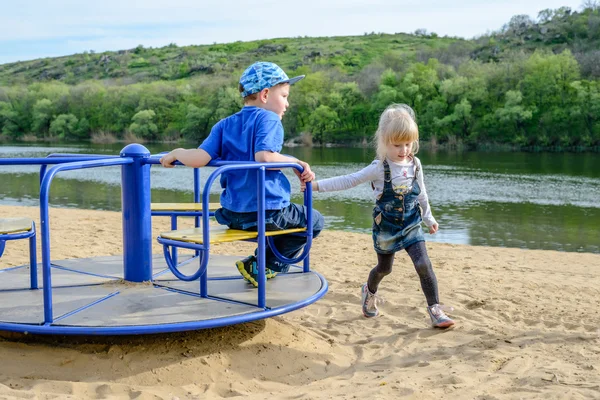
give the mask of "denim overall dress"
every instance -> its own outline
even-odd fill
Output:
[[[373,212],[373,241],[376,252],[380,254],[392,254],[406,248],[415,243],[425,240],[421,227],[422,218],[421,211],[417,198],[421,191],[417,181],[417,175],[420,170],[420,166],[415,160],[415,176],[410,187],[393,188],[390,168],[386,159],[383,163],[384,169],[384,185],[382,195],[376,202]]]

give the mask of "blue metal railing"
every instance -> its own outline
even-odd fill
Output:
[[[133,163],[135,159],[115,156],[81,155],[77,154],[53,154],[45,158],[22,158],[0,159],[0,165],[40,165],[40,211],[42,254],[43,302],[44,310],[44,325],[50,325],[53,321],[51,275],[50,237],[49,224],[49,196],[50,186],[54,177],[58,172],[72,170],[118,165],[124,165]],[[37,272],[32,269],[31,284],[32,289],[37,288]],[[30,249],[35,255],[35,244],[30,244]],[[47,170],[47,165],[55,165],[48,170]]]
[[[117,158],[120,156],[106,155],[88,154],[66,153],[51,153],[45,157],[49,160],[43,163],[40,168],[40,185],[47,169],[48,165],[62,163],[67,162],[86,161],[100,159],[113,158]],[[57,160],[61,162],[53,162]]]
[[[49,198],[50,186],[54,177],[58,172],[81,169],[110,166],[130,164],[135,161],[131,158],[120,157],[116,158],[102,159],[85,161],[67,162],[59,165],[55,165],[46,172],[43,177],[40,189],[40,206],[42,257],[43,287],[44,309],[44,324],[49,324],[53,322],[52,301],[51,274],[50,236],[49,215]]]
[[[257,211],[258,233],[257,241],[258,249],[258,306],[262,308],[266,307],[266,289],[265,260],[266,246],[265,213],[266,209],[265,190],[265,175],[266,169],[272,169],[293,168],[302,173],[303,169],[298,163],[269,163],[247,162],[212,161],[207,166],[217,168],[211,173],[206,182],[202,194],[202,228],[203,244],[186,243],[174,240],[159,238],[159,243],[163,244],[165,257],[169,268],[178,279],[190,281],[200,278],[200,294],[203,298],[208,296],[206,267],[207,268],[210,251],[209,202],[210,189],[215,180],[223,173],[234,170],[257,170],[257,195],[258,207]],[[269,244],[275,255],[284,263],[296,263],[304,260],[304,272],[309,272],[309,254],[312,243],[312,185],[307,185],[304,195],[304,204],[309,211],[307,217],[307,230],[304,234],[308,239],[301,254],[292,259],[284,257],[276,248],[272,238],[269,238]],[[203,253],[199,262],[199,268],[193,275],[184,275],[178,270],[177,266],[169,256],[167,246],[173,246],[197,250]],[[147,160],[148,163],[157,164],[159,160],[152,157]],[[175,165],[181,165],[178,161]]]
[[[30,289],[38,289],[37,270],[36,238],[36,231],[35,224],[36,223],[32,222],[30,230],[23,232],[3,234],[0,234],[0,258],[3,254],[5,249],[6,241],[18,240],[23,239],[29,239],[30,267]]]
[[[166,216],[170,217],[171,225],[171,230],[178,230],[178,217],[190,216],[194,217],[194,227],[200,227],[200,218],[202,214],[202,211],[191,211],[169,210],[167,211],[151,211],[151,216]],[[201,190],[200,168],[193,168],[193,203],[200,203]],[[171,250],[170,259],[173,260],[174,264],[178,264],[178,257],[177,248],[173,247]],[[157,164],[158,156],[156,155],[150,157],[151,162],[147,162],[150,164]],[[199,256],[199,251],[195,250],[195,256]],[[179,161],[177,165],[182,165]]]
[[[159,157],[151,157],[147,149],[139,144],[132,144],[124,148],[119,156],[107,156],[80,154],[52,154],[45,158],[28,158],[0,159],[0,165],[40,165],[40,205],[44,319],[43,326],[53,324],[49,210],[49,194],[52,181],[59,172],[74,170],[121,165],[124,260],[124,280],[136,282],[148,281],[152,279],[150,188],[150,165],[159,163]],[[265,254],[267,242],[265,235],[265,173],[267,169],[293,168],[302,172],[302,167],[296,163],[268,163],[212,161],[208,166],[216,168],[208,178],[200,196],[200,176],[198,168],[194,170],[194,202],[202,202],[202,215],[195,214],[197,227],[201,218],[204,243],[201,245],[164,240],[165,244],[179,247],[190,248],[200,252],[200,267],[194,275],[188,277],[177,270],[177,263],[168,266],[178,279],[189,280],[200,279],[200,297],[208,297],[206,270],[210,253],[209,206],[210,189],[216,178],[224,172],[242,169],[256,170],[257,175],[258,221],[258,250],[259,270],[258,307],[266,309],[266,293]],[[308,227],[304,234],[308,240],[300,255],[291,259],[282,256],[269,237],[268,242],[275,255],[285,263],[294,263],[304,260],[304,272],[309,272],[309,253],[312,242],[312,211],[307,214]],[[304,203],[308,210],[312,210],[312,187],[308,184],[304,196]],[[37,282],[32,275],[31,282],[32,288],[37,288]],[[35,246],[31,250],[35,254]]]

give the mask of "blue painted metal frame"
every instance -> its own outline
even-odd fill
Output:
[[[0,234],[0,256],[1,258],[5,250],[6,241],[25,239],[29,239],[30,267],[30,289],[38,289],[37,272],[36,238],[36,231],[35,224],[33,221],[31,227],[29,231],[15,233],[5,234]]]
[[[86,327],[51,325],[42,325],[7,323],[0,323],[0,330],[38,334],[79,335],[125,335],[142,334],[165,333],[213,328],[244,323],[260,319],[268,318],[293,311],[307,306],[313,303],[325,295],[328,290],[328,284],[324,277],[317,273],[313,272],[318,276],[321,281],[321,289],[313,295],[303,300],[285,306],[262,310],[252,313],[239,315],[223,318],[218,318],[200,321],[187,322],[157,325],[146,325],[111,327]],[[114,297],[117,293],[111,293],[101,300],[101,301]],[[212,300],[219,301],[224,301],[218,298],[208,297]],[[97,301],[88,306],[91,306],[99,302]]]
[[[203,211],[181,211],[171,210],[169,211],[151,211],[151,216],[168,216],[171,220],[171,230],[178,230],[178,225],[177,218],[181,216],[194,216],[194,227],[200,227],[200,218],[202,215]],[[201,186],[200,172],[200,168],[193,168],[193,203],[200,203],[200,184]],[[169,258],[176,266],[178,263],[177,247],[173,247],[169,256]],[[209,215],[213,217],[214,213],[209,211]],[[196,251],[196,256],[200,255],[198,251]],[[156,162],[151,162],[151,164],[159,164]]]
[[[318,292],[302,301],[270,309],[266,307],[265,294],[266,283],[264,257],[266,245],[264,222],[265,199],[264,188],[264,176],[266,168],[295,168],[302,172],[302,167],[294,163],[271,163],[267,164],[236,162],[213,162],[208,165],[218,167],[207,180],[202,197],[202,210],[208,211],[210,187],[218,175],[228,170],[243,168],[256,169],[259,189],[259,230],[258,234],[259,258],[259,270],[258,311],[246,314],[205,320],[157,325],[142,325],[111,327],[60,326],[53,323],[119,294],[114,292],[100,299],[54,319],[52,307],[52,292],[49,213],[49,193],[52,180],[59,172],[81,169],[122,165],[122,178],[124,250],[124,275],[130,280],[137,282],[152,278],[151,243],[149,239],[151,232],[150,213],[150,189],[149,166],[158,163],[158,157],[150,157],[146,148],[136,143],[125,147],[119,156],[108,156],[84,154],[53,154],[45,158],[24,158],[0,159],[0,165],[40,165],[40,211],[41,225],[44,322],[40,324],[12,323],[0,322],[0,330],[46,334],[74,334],[103,335],[146,334],[211,328],[247,322],[286,313],[311,304],[323,296],[328,290],[327,281],[320,274],[313,272],[320,280],[321,286]],[[229,301],[208,295],[206,267],[210,248],[209,212],[203,212],[201,216],[195,215],[197,225],[201,217],[206,246],[201,248],[200,267],[197,273],[200,278],[200,297],[218,301]],[[312,216],[309,212],[308,220],[307,243],[301,255],[290,261],[304,260],[304,271],[309,272],[309,252],[312,241]],[[305,193],[305,205],[312,209],[312,189],[309,184]],[[198,202],[200,181],[195,175],[194,201]],[[31,279],[31,286],[34,290],[38,284],[33,279],[34,274]],[[177,242],[177,247],[187,247],[181,242]],[[281,259],[286,260],[275,250]],[[48,165],[55,165],[48,170]]]
[[[151,250],[152,244],[151,211],[150,204],[151,200],[150,167],[146,162],[151,153],[145,147],[139,144],[130,144],[121,151],[120,156],[124,159],[130,158],[133,163],[123,163],[121,175],[122,181],[123,242],[124,254],[124,280],[134,282],[152,281],[152,254]],[[124,190],[130,187],[135,190]]]
[[[109,166],[130,164],[135,161],[129,157],[105,159],[70,162],[54,166],[46,172],[42,180],[40,191],[40,211],[41,227],[43,287],[44,309],[44,325],[50,325],[53,321],[52,300],[50,241],[49,218],[49,199],[50,185],[54,177],[58,172],[81,169]],[[129,249],[124,248],[124,253]],[[125,215],[125,208],[122,213]]]
[[[209,200],[210,188],[218,176],[225,172],[233,170],[248,169],[257,171],[257,192],[258,208],[257,212],[258,226],[258,236],[256,240],[258,247],[257,257],[258,265],[258,306],[264,308],[266,304],[266,290],[265,259],[266,247],[265,224],[265,172],[267,168],[293,168],[302,173],[303,169],[298,163],[242,163],[238,162],[232,163],[221,161],[214,161],[208,165],[217,167],[208,178],[202,194],[203,211],[207,211],[209,207]],[[157,241],[163,245],[165,259],[169,268],[175,276],[186,281],[192,281],[200,277],[200,295],[204,297],[208,296],[206,270],[208,263],[210,251],[210,239],[209,216],[206,212],[202,214],[202,222],[203,244],[198,244],[166,239],[159,237]],[[200,257],[199,268],[193,275],[184,275],[177,269],[177,265],[170,255],[169,247],[179,247],[196,250],[204,254]],[[269,244],[277,258],[283,262],[291,264],[304,261],[303,272],[310,272],[309,254],[312,243],[312,214],[310,211],[307,216],[307,231],[296,235],[302,235],[307,237],[307,242],[301,254],[292,259],[282,256],[270,237]],[[307,185],[304,194],[304,204],[308,210],[312,210],[312,185]]]

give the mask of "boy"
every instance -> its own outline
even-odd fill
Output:
[[[307,163],[281,154],[284,133],[281,119],[289,105],[288,100],[290,87],[305,76],[289,78],[278,65],[268,62],[256,62],[244,71],[239,82],[239,90],[244,100],[244,106],[241,111],[218,122],[198,149],[176,149],[161,158],[160,162],[165,167],[173,167],[172,163],[177,160],[190,167],[203,167],[213,159],[233,161],[281,162],[296,162],[304,168],[302,175],[296,172],[303,185],[316,177]],[[215,217],[219,223],[233,229],[257,230],[257,192],[256,171],[241,170],[227,172],[221,175],[221,208],[215,212]],[[266,209],[265,215],[266,231],[307,227],[307,211],[305,207],[290,202],[290,182],[280,170],[267,169],[265,175]],[[306,238],[292,235],[275,236],[275,246],[284,257],[292,258],[300,251],[306,242]],[[257,262],[254,254],[236,263],[237,268],[245,279],[257,287]],[[290,265],[279,262],[267,246],[266,255],[266,278],[273,278],[277,272],[287,272]],[[325,221],[319,212],[313,209],[313,237],[318,237]]]

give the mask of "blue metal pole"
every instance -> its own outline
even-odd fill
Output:
[[[303,273],[310,272],[310,252],[309,255],[308,253],[303,261]]]
[[[40,168],[40,186],[42,182],[47,169],[47,165],[42,165]]]
[[[121,157],[129,157],[133,159],[133,163],[122,166],[122,197],[124,268],[124,280],[135,282],[151,281],[152,277],[152,261],[151,246],[152,242],[150,201],[151,197],[150,178],[150,165],[145,162],[151,153],[141,144],[130,144],[123,149],[120,154]]]
[[[203,273],[200,276],[200,295],[204,298],[208,297],[208,262],[210,255],[210,246],[209,207],[209,202],[210,188],[215,179],[218,174],[213,173],[206,181],[204,191],[202,194],[202,229],[204,249],[201,254],[197,250],[195,255],[199,255],[199,268],[203,270],[203,265],[206,266]],[[200,189],[198,186],[198,194],[200,195]],[[201,183],[198,180],[198,185]]]
[[[52,298],[51,271],[50,250],[49,213],[49,197],[50,185],[54,177],[58,172],[78,169],[91,168],[104,166],[132,164],[134,160],[130,158],[114,158],[112,159],[98,159],[74,162],[69,163],[65,161],[63,165],[56,165],[44,174],[40,188],[40,206],[41,238],[42,270],[43,276],[44,321],[44,325],[50,325],[53,321]],[[16,159],[15,165],[19,165],[18,162],[22,162],[25,159]],[[37,159],[45,163],[49,159]],[[0,165],[3,165],[4,160],[0,158]],[[54,162],[59,159],[53,159]]]
[[[198,203],[201,202],[201,188],[200,169],[198,168],[194,168],[193,170],[194,186],[194,203]],[[195,226],[196,228],[200,227],[201,220],[199,216],[195,216],[194,220],[195,222]],[[199,251],[195,251],[195,255],[197,256],[199,255]]]
[[[307,210],[307,242],[305,246],[308,246],[308,250],[312,245],[313,233],[313,229],[312,196],[312,183],[308,182],[306,186],[304,202]],[[303,272],[308,273],[310,270],[310,253],[307,253],[306,257],[303,262]]]
[[[30,263],[30,289],[38,289],[37,270],[37,265],[36,244],[35,223],[32,223],[32,230],[34,234],[29,238]]]
[[[258,236],[257,240],[258,244],[258,307],[265,308],[266,304],[266,272],[265,274],[266,263],[265,256],[266,258],[265,222],[265,210],[266,206],[265,201],[265,167],[263,166],[257,170],[257,183],[258,217]]]
[[[171,253],[171,257],[175,266],[178,264],[178,252],[176,247],[172,247]],[[177,215],[171,215],[171,230],[177,230]]]
[[[52,297],[51,271],[50,262],[50,243],[49,220],[49,194],[50,186],[49,182],[51,181],[56,170],[52,171],[53,172],[45,175],[40,190],[40,215],[41,229],[42,267],[43,275],[42,274],[43,287],[44,324],[49,324],[53,322]]]
[[[201,190],[200,169],[198,168],[194,168],[193,171],[194,187],[194,191],[193,202],[196,203],[200,203],[201,201]],[[195,219],[195,227],[199,227],[200,225],[200,218],[198,215]]]

